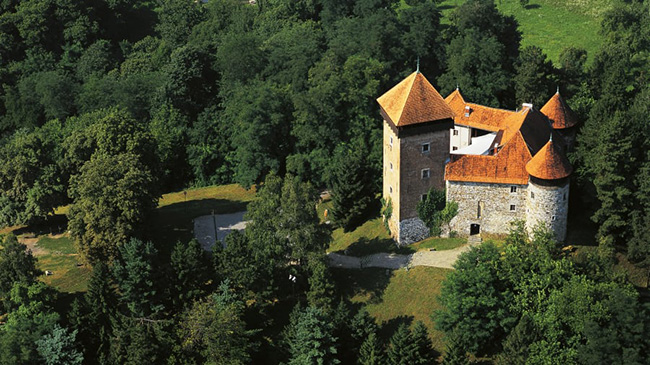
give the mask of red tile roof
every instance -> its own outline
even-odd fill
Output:
[[[421,73],[416,71],[377,99],[381,107],[386,114],[397,127],[445,119],[454,118],[454,113],[442,97]]]
[[[563,99],[558,91],[541,109],[540,111],[552,121],[552,125],[554,129],[566,129],[575,126],[578,122],[577,118],[573,112]]]
[[[551,180],[564,178],[570,175],[572,171],[572,167],[569,161],[554,143],[551,138],[526,165],[526,171],[532,176],[537,178]]]
[[[445,180],[454,181],[476,182],[485,183],[520,184],[527,184],[529,177],[525,167],[532,157],[529,150],[526,145],[521,132],[517,131],[508,143],[495,155],[466,155],[462,156],[457,160],[447,164],[445,170]]]
[[[477,104],[465,102],[459,90],[457,89],[444,99],[446,100],[456,116],[454,122],[457,124],[495,132],[505,128],[508,124],[506,120],[518,112],[501,109],[488,107]],[[467,106],[469,106],[469,117],[465,116]]]

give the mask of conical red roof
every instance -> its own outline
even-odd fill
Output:
[[[454,113],[439,93],[428,81],[421,73],[416,71],[377,99],[381,107],[391,120],[397,126],[403,126],[445,119],[454,117]]]
[[[572,172],[572,166],[568,160],[551,139],[550,139],[526,165],[526,171],[532,176],[540,179],[551,180],[560,179],[569,176]]]
[[[540,111],[550,119],[552,123],[552,127],[555,129],[564,129],[572,127],[576,125],[578,121],[573,112],[566,103],[558,91],[541,109]]]

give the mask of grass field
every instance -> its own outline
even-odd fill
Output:
[[[590,63],[599,48],[602,40],[598,33],[602,14],[618,0],[532,0],[526,8],[521,7],[519,0],[495,0],[497,6],[501,12],[507,15],[513,15],[519,23],[519,28],[522,33],[522,46],[538,46],[546,53],[553,62],[557,64],[561,50],[568,46],[580,47],[587,50]],[[443,15],[443,24],[449,24],[448,17],[454,9],[466,0],[445,0],[440,3]]]
[[[441,332],[435,330],[431,316],[440,306],[436,299],[440,291],[442,282],[450,271],[443,269],[424,267],[416,267],[408,271],[404,270],[367,269],[357,270],[334,269],[333,273],[338,287],[342,289],[346,297],[352,302],[365,308],[382,326],[381,336],[387,341],[397,327],[402,323],[413,324],[419,320],[424,322],[428,329],[435,349],[439,352],[445,350]]]
[[[88,281],[92,270],[87,266],[77,266],[80,261],[74,244],[70,238],[66,236],[60,236],[56,238],[48,236],[41,236],[33,249],[38,260],[38,266],[42,271],[49,270],[54,274],[48,276],[44,275],[41,277],[42,281],[53,287],[57,288],[59,291],[72,293],[86,290]]]

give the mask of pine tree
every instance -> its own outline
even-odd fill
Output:
[[[113,273],[121,294],[121,300],[126,306],[132,316],[139,317],[147,317],[155,315],[163,309],[162,305],[158,304],[159,294],[156,287],[156,269],[153,265],[157,255],[157,251],[151,242],[144,242],[138,239],[132,239],[119,248],[119,258],[114,264],[113,269]]]
[[[360,365],[379,365],[384,364],[385,359],[383,349],[379,341],[375,332],[371,332],[362,344],[359,350],[358,358],[357,363]]]
[[[422,321],[417,321],[412,330],[412,338],[415,346],[417,349],[418,360],[413,364],[430,364],[435,362],[435,358],[433,349],[429,335],[426,327]]]
[[[333,335],[333,326],[330,319],[318,308],[310,307],[303,309],[296,308],[292,314],[290,324],[285,328],[284,339],[290,354],[290,359],[288,364],[293,365],[312,364],[316,363],[321,364],[338,364],[336,343],[337,339]]]
[[[333,310],[333,300],[335,287],[328,268],[325,262],[326,256],[314,254],[310,259],[308,265],[310,275],[308,280],[309,284],[309,290],[307,293],[307,300],[310,306],[319,308],[326,312]]]
[[[84,346],[86,360],[96,362],[102,364],[108,361],[110,350],[110,340],[113,333],[113,320],[117,306],[117,299],[116,294],[113,288],[113,284],[109,268],[104,263],[98,263],[93,268],[92,274],[88,285],[88,289],[81,304],[82,309],[86,314],[75,320],[74,324],[79,333],[78,337]]]
[[[75,365],[80,365],[84,359],[82,353],[77,350],[75,341],[77,333],[77,331],[68,332],[66,329],[57,324],[55,324],[51,333],[45,335],[35,343],[39,354],[47,365],[56,365],[60,364]]]
[[[401,324],[393,335],[390,340],[390,345],[388,351],[388,363],[392,365],[407,365],[419,363],[418,349],[413,340],[413,337],[407,325],[403,323]]]
[[[365,144],[360,140],[349,144],[341,144],[336,149],[330,167],[330,184],[333,208],[331,212],[334,223],[346,231],[351,231],[361,223],[371,207],[371,203],[373,199],[373,190],[371,176],[367,168],[368,162],[365,158],[366,152]]]
[[[205,287],[208,280],[208,275],[209,259],[206,252],[198,241],[194,239],[186,244],[179,242],[175,246],[171,256],[171,266],[174,273],[174,296],[173,301],[176,308],[182,308],[190,303],[201,295],[206,289]]]
[[[446,352],[443,358],[442,365],[465,365],[469,364],[469,361],[466,350],[464,349],[456,337],[453,334],[448,340],[446,347]]]

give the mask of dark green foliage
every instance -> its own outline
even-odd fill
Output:
[[[308,363],[329,364],[338,364],[336,343],[337,339],[332,335],[333,327],[329,319],[322,310],[312,307],[308,307],[304,309],[296,307],[292,313],[290,322],[284,331],[284,342],[289,351],[290,357],[288,364],[304,364]]]
[[[7,226],[36,223],[44,221],[53,211],[56,206],[65,202],[65,185],[61,177],[62,172],[57,164],[55,149],[56,137],[43,133],[20,130],[4,143],[0,143],[0,158],[3,162],[0,166],[0,225]]]
[[[89,361],[94,361],[103,364],[108,361],[110,350],[111,337],[113,334],[113,322],[117,309],[117,297],[109,268],[104,264],[100,262],[93,267],[93,271],[88,285],[88,289],[80,304],[80,309],[83,313],[72,319],[71,321],[76,331],[78,331],[78,339],[82,343],[84,350],[84,358]]]
[[[441,233],[441,212],[445,209],[446,203],[446,196],[445,191],[433,188],[430,189],[425,198],[418,203],[417,208],[418,217],[422,220],[429,229],[431,234],[438,237]]]
[[[322,252],[329,239],[326,226],[320,224],[316,213],[315,204],[317,196],[310,184],[301,182],[288,174],[284,180],[270,174],[258,194],[258,198],[248,205],[248,217],[251,221],[247,227],[246,232],[252,252],[250,258],[264,274],[261,279],[268,282],[272,280],[273,274],[277,268],[284,267],[291,261],[298,263],[298,270],[312,252]]]
[[[45,283],[28,284],[17,282],[12,289],[9,300],[13,309],[7,316],[5,322],[0,329],[0,364],[5,365],[24,363],[40,363],[42,359],[37,352],[36,343],[43,336],[52,332],[59,318],[58,314],[52,310],[53,296],[49,287]]]
[[[204,301],[197,301],[183,314],[179,331],[185,356],[189,354],[199,354],[200,363],[237,364],[246,364],[250,362],[251,353],[257,345],[251,341],[250,337],[254,332],[246,329],[242,318],[244,306],[231,291],[227,281],[220,284],[219,291]]]
[[[556,72],[551,61],[547,59],[546,55],[542,52],[541,48],[534,46],[530,46],[522,49],[515,67],[516,72],[514,79],[516,101],[519,103],[531,103],[539,110],[549,99],[557,85],[557,81],[555,76]]]
[[[529,346],[538,341],[540,336],[533,320],[529,313],[524,313],[517,324],[513,329],[504,342],[502,352],[498,358],[500,364],[521,364],[525,363],[529,356]]]
[[[137,156],[132,154],[121,154],[116,156],[106,155],[95,156],[81,168],[80,174],[71,178],[70,194],[74,200],[69,212],[69,228],[85,258],[91,263],[114,258],[118,247],[122,245],[133,235],[155,206],[158,197],[154,176],[139,160]]]
[[[376,333],[372,332],[368,336],[364,341],[361,346],[359,350],[357,364],[362,365],[379,365],[384,364],[385,358],[384,351],[381,344],[378,339]]]
[[[197,240],[193,239],[189,243],[185,244],[178,242],[172,251],[170,264],[174,273],[173,296],[173,301],[175,308],[182,308],[202,296],[207,289],[207,284],[210,274],[209,258],[205,250]]]
[[[7,235],[1,243],[0,254],[0,297],[7,308],[9,294],[15,283],[23,283],[27,285],[34,283],[36,278],[43,273],[36,268],[36,259],[32,256],[31,251],[27,250],[25,245],[18,242],[17,238],[13,235]]]
[[[238,231],[232,231],[226,238],[223,246],[221,246],[221,242],[217,242],[213,251],[215,268],[218,277],[227,279],[231,288],[236,290],[247,299],[249,295],[262,292],[266,288],[262,283],[268,273],[263,271],[264,267],[259,267],[254,260],[250,260],[253,256],[253,252],[246,235]]]
[[[374,192],[371,173],[367,167],[368,163],[366,159],[367,153],[362,142],[347,144],[342,144],[335,150],[330,169],[330,185],[333,206],[331,212],[334,223],[339,226],[344,228],[344,231],[351,231],[363,222],[373,205]]]
[[[309,289],[306,294],[309,306],[321,309],[325,312],[333,311],[333,304],[335,289],[333,281],[327,265],[327,257],[317,254],[313,254],[308,260],[308,269],[310,274],[308,279]]]
[[[417,321],[412,329],[412,339],[414,344],[417,349],[418,359],[412,364],[420,364],[422,365],[434,363],[436,358],[429,335],[426,327],[422,321]]]
[[[446,349],[445,355],[442,360],[442,365],[465,365],[469,364],[469,359],[467,355],[467,351],[465,349],[460,343],[453,333],[447,340]]]
[[[127,309],[129,314],[134,317],[154,317],[163,309],[160,303],[160,294],[157,287],[158,283],[157,270],[155,263],[157,256],[157,252],[152,243],[133,238],[119,247],[119,255],[112,268],[114,277],[120,292],[120,299]]]
[[[393,365],[401,365],[414,364],[418,363],[419,357],[418,348],[413,339],[412,334],[408,327],[408,325],[403,323],[397,329],[390,339],[390,343],[387,352],[387,363]]]
[[[456,270],[450,273],[443,285],[439,299],[446,309],[435,314],[437,327],[447,333],[457,333],[459,345],[470,352],[478,354],[493,353],[499,350],[500,342],[504,339],[516,322],[517,318],[509,307],[502,303],[510,303],[514,296],[509,282],[503,276],[499,249],[494,244],[487,242],[478,247],[474,247],[468,252],[460,256],[454,266]]]
[[[79,365],[83,362],[83,354],[76,349],[75,342],[77,331],[70,332],[56,324],[51,333],[44,335],[41,339],[36,342],[38,352],[46,365],[56,365],[60,364]]]
[[[190,2],[179,0],[165,0],[161,2],[161,7],[159,11],[159,20],[156,29],[160,33],[161,37],[171,48],[175,48],[181,46],[186,43],[192,30],[193,26],[203,20],[203,16],[204,10],[200,3]]]

